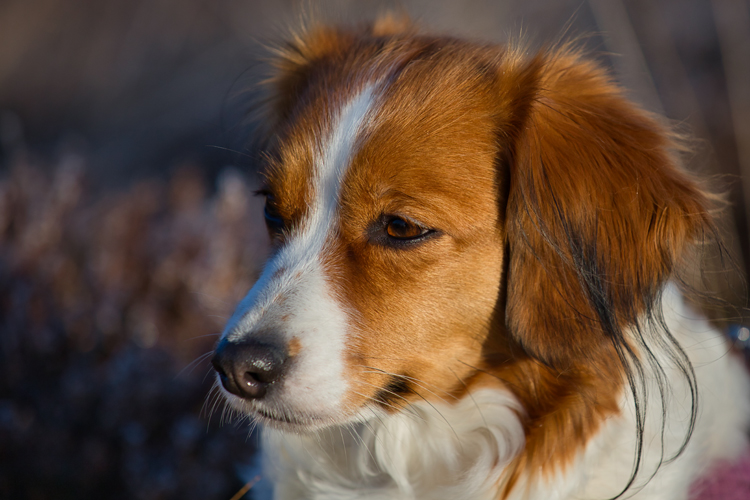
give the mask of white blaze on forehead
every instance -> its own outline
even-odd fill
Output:
[[[375,99],[373,86],[369,86],[344,106],[337,117],[320,117],[333,123],[328,135],[314,144],[314,165],[310,188],[312,199],[304,219],[289,237],[287,242],[267,264],[259,280],[240,304],[223,333],[231,342],[254,336],[281,343],[297,338],[301,344],[301,349],[283,383],[284,404],[309,413],[324,413],[334,410],[344,397],[347,385],[344,376],[344,350],[347,333],[347,315],[335,298],[326,280],[322,262],[331,236],[338,220],[338,210],[341,185],[357,149],[358,141]]]

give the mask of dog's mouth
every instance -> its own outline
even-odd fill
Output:
[[[274,428],[279,430],[303,434],[315,431],[329,426],[335,423],[334,419],[308,414],[301,415],[283,410],[254,407],[249,411],[255,418],[257,422],[265,426]]]
[[[303,418],[284,412],[263,409],[261,408],[254,408],[253,411],[264,419],[283,424],[289,424],[297,426],[305,426],[309,425],[310,421],[314,421],[317,420],[311,417]]]
[[[321,408],[297,408],[285,402],[283,397],[275,394],[272,401],[249,399],[239,397],[229,392],[219,384],[219,386],[227,404],[239,415],[244,415],[257,424],[283,431],[301,434],[311,433],[328,427],[348,422],[352,418],[344,412],[332,409],[326,412],[320,412]]]
[[[359,423],[369,420],[369,413],[376,414],[377,410],[370,407],[368,412],[356,411],[354,413],[340,412],[328,415],[324,415],[306,412],[293,411],[287,408],[276,408],[252,404],[254,405],[243,405],[243,411],[258,423],[264,426],[287,432],[298,434],[309,434],[339,425],[350,425]]]

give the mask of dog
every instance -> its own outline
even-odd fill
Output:
[[[691,483],[720,461],[735,459],[746,447],[750,389],[743,364],[723,335],[687,304],[684,270],[714,233],[713,199],[680,165],[678,139],[656,119],[627,100],[605,70],[569,44],[528,56],[525,50],[424,34],[409,23],[386,17],[360,28],[316,26],[303,31],[277,50],[268,105],[264,176],[265,218],[274,248],[263,272],[227,324],[212,360],[229,406],[263,426],[263,460],[278,500],[295,499],[687,499]]]

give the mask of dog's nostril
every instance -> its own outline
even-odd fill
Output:
[[[266,385],[273,383],[274,379],[272,377],[268,377],[267,374],[248,371],[246,371],[243,376],[242,383],[251,391],[258,391]]]
[[[246,399],[256,399],[265,396],[269,385],[273,383],[281,377],[286,358],[280,350],[270,345],[255,342],[235,343],[222,341],[217,348],[211,363],[219,374],[223,387],[231,393]]]
[[[279,370],[282,363],[279,363],[272,350],[264,353],[250,362],[250,366],[245,373],[245,377],[249,384],[252,380],[253,382],[270,384],[275,381],[279,374]]]

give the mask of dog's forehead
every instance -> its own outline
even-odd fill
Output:
[[[309,206],[316,195],[313,182],[323,168],[338,168],[340,188],[336,193],[342,198],[359,204],[364,199],[374,200],[387,193],[400,193],[412,198],[417,206],[433,200],[450,199],[454,206],[464,203],[470,208],[476,207],[478,193],[466,189],[467,185],[495,186],[495,161],[498,151],[491,88],[479,72],[469,65],[463,67],[455,61],[416,61],[394,76],[383,69],[383,75],[364,70],[363,75],[349,75],[319,80],[317,88],[308,90],[305,100],[299,103],[284,128],[274,163],[268,173],[269,182],[288,204],[298,207]]]
[[[352,154],[358,146],[364,122],[374,103],[373,85],[365,80],[348,85],[328,81],[322,88],[308,90],[288,118],[274,132],[274,144],[264,173],[268,184],[280,201],[300,205],[309,204],[315,194],[312,189],[315,178],[320,176],[326,169],[337,168],[342,171],[342,162],[350,163]]]
[[[490,187],[494,185],[494,159],[498,153],[490,103],[478,82],[471,78],[475,76],[467,69],[464,78],[452,78],[447,81],[432,77],[433,72],[404,72],[401,77],[383,89],[377,112],[368,124],[369,128],[350,167],[350,178],[360,180],[360,188],[383,192],[393,190],[405,193],[414,198],[418,205],[437,198],[448,198],[460,205],[462,197],[472,197],[463,201],[474,204],[476,194],[467,189],[467,185]],[[347,188],[354,191],[358,184],[352,182]]]

